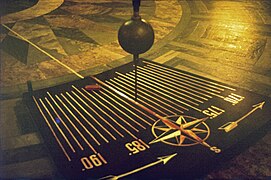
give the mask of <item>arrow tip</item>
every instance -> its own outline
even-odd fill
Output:
[[[117,180],[120,178],[118,176],[110,175],[108,175],[108,176],[100,178],[99,180]]]
[[[160,159],[163,163],[164,165],[175,156],[178,154],[176,153],[171,155],[160,157],[157,158]]]
[[[262,102],[254,105],[252,106],[258,108],[262,109],[265,103],[265,101]]]

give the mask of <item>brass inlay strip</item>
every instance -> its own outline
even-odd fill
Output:
[[[109,96],[105,93],[101,91],[101,95],[102,94],[113,101],[121,107],[132,114],[136,117],[138,118],[145,123],[150,126],[151,126],[153,125],[148,122],[143,118],[139,116],[129,109],[120,103]],[[142,124],[136,121],[134,122],[136,122],[146,129]]]
[[[142,140],[140,139],[137,140],[145,146],[145,147],[150,148],[150,146]]]
[[[171,113],[172,115],[176,115],[176,113],[172,111],[165,107],[167,107],[161,106],[162,104],[164,105],[167,106],[173,109],[179,111],[175,108],[173,106],[169,105],[162,101],[144,92],[143,91],[138,89],[138,92],[140,92],[140,94],[137,95],[141,96],[147,100],[151,102],[154,104]],[[110,81],[112,81],[113,83],[119,84],[120,83],[124,85],[126,85],[124,87],[127,87],[127,88],[129,87],[131,88],[130,91],[133,91],[133,90],[131,90],[132,89],[134,88],[130,85],[122,81],[120,81],[120,79],[114,78],[114,80],[112,79]],[[153,101],[151,99],[153,99],[156,100],[157,102],[161,103],[161,104],[159,104]],[[149,97],[149,98],[146,98],[145,96]],[[119,83],[116,82],[115,81],[118,81]],[[144,94],[145,96],[142,96]],[[149,98],[151,98],[150,100]],[[114,81],[114,80],[116,80]]]
[[[157,65],[153,63],[145,61],[143,62],[149,65],[158,67],[160,69],[162,68],[172,72],[177,73],[180,75],[186,76],[190,78],[199,80],[207,83],[212,84],[216,86],[217,86],[228,89],[234,91],[236,91],[236,89],[220,84],[216,83],[212,81],[211,81],[201,78],[191,75],[180,72],[176,70],[171,69],[166,67],[160,66],[162,65]]]
[[[73,88],[79,93],[87,100],[91,103],[104,114],[107,116],[114,122],[118,125],[119,125],[117,121],[116,122],[114,118],[113,118],[107,113],[96,104],[93,102],[87,97],[86,96],[86,95],[82,93],[79,89],[72,85]],[[108,122],[107,122],[110,127],[114,130],[122,137],[124,137],[124,135],[120,133],[116,128],[115,130],[115,127]],[[100,103],[99,100],[98,102]],[[99,116],[100,118],[100,115]]]
[[[133,122],[139,126],[144,129],[147,129],[145,127],[133,119],[133,118],[123,111],[107,100],[99,94],[94,91],[93,93],[101,99],[103,100],[111,106],[113,107],[118,111],[127,117]],[[116,101],[113,102],[116,103]]]
[[[138,76],[142,79],[140,79],[139,80],[143,79],[144,81],[145,79],[145,83],[149,82],[151,86],[155,88],[165,92],[183,100],[190,103],[195,105],[198,106],[199,106],[199,104],[192,101],[181,96],[177,95],[178,93],[179,95],[178,91],[170,89],[170,88],[152,80],[150,80],[150,78],[143,75],[143,76],[139,74]],[[128,73],[126,73],[129,77],[134,76],[134,73],[132,72]]]
[[[81,98],[73,91],[71,92],[82,102],[93,112],[104,122],[114,130],[117,130],[109,123],[98,113],[91,107]],[[115,140],[116,140],[116,137],[111,134],[107,129],[102,126],[102,129],[103,127],[105,131]],[[88,113],[90,112],[86,111],[87,114],[90,114]],[[90,117],[94,117],[92,116],[90,115]],[[98,124],[100,124],[99,121]]]
[[[173,126],[175,127],[176,125],[172,123],[172,122],[165,118],[166,117],[161,116],[150,109],[141,104],[129,97],[123,93],[112,87],[95,77],[93,76],[91,76],[92,78],[100,84],[104,86],[105,86],[110,89],[124,98],[125,98],[136,105],[145,110],[151,114],[159,119],[160,119],[165,123],[171,126]],[[179,129],[184,133],[198,141],[199,143],[204,145],[207,146],[208,144],[199,137],[192,132],[190,131],[192,130],[185,130],[181,125],[179,128],[179,126],[175,128],[178,129]],[[209,147],[214,149],[212,150],[216,150],[215,147],[211,147]]]
[[[68,139],[65,134],[55,121],[55,120],[51,113],[48,109],[46,105],[44,103],[42,99],[40,98],[39,100],[46,111],[50,117],[52,121],[57,128],[61,135],[62,135],[66,142],[69,146],[71,148],[72,152],[75,152],[75,150]],[[48,101],[48,100],[46,97],[46,101]]]
[[[183,89],[187,89],[188,91],[189,93],[189,91],[199,94],[208,98],[212,98],[212,96],[202,93],[202,92],[206,92],[208,93],[208,91],[203,90],[196,87],[194,87],[191,85],[181,82],[178,81],[172,78],[166,76],[169,74],[166,74],[160,73],[164,75],[163,78],[169,80],[166,82],[171,81],[177,82],[174,85],[179,87]],[[170,83],[173,84],[173,82]],[[201,92],[199,91],[203,91]]]
[[[68,120],[73,127],[74,129],[75,127],[75,129],[80,135],[80,132],[70,119],[62,109],[51,95],[48,91],[47,93],[51,99],[57,107],[65,117],[67,120],[68,118]],[[78,145],[79,146],[81,150],[85,150],[84,149],[78,141],[76,137],[75,136],[75,140]],[[59,114],[58,116],[60,117]]]
[[[74,114],[74,112],[73,114],[70,110],[70,112],[77,121],[83,128],[90,136],[98,145],[100,145],[99,141],[92,135],[93,134],[89,132],[89,131],[82,123]],[[79,112],[80,113],[72,103],[61,93],[61,95],[66,101],[66,103],[67,101],[69,105],[78,113]]]
[[[200,103],[203,103],[203,101],[199,100],[188,95],[183,93],[179,92],[181,90],[177,89],[176,88],[176,87],[170,84],[161,82],[161,81],[158,82],[156,78],[154,78],[149,74],[144,73],[140,72],[137,72],[146,78],[142,78],[146,80],[147,78],[149,81],[149,82],[153,83],[165,89],[169,89],[168,90],[178,94],[182,96],[178,96],[181,97],[183,98],[182,99],[195,105],[199,105],[198,104],[188,99],[182,97],[183,96],[184,96]]]
[[[88,92],[84,89],[82,88],[83,91],[87,93],[87,94],[98,102],[104,107],[112,113],[126,124],[130,127],[137,132],[140,130],[137,129],[128,122],[125,120],[110,108],[100,101],[98,100]],[[115,124],[116,123],[130,135],[134,138],[136,139],[138,138],[134,135],[128,130],[123,126],[116,121],[114,119]],[[89,101],[91,102],[90,99]],[[110,115],[109,117],[111,117]],[[113,118],[112,119],[113,121]]]
[[[166,113],[151,105],[146,102],[147,101],[142,100],[142,98],[161,108],[161,109],[165,109],[164,110],[169,112],[173,115],[177,114],[176,113],[170,110],[165,107],[162,106],[156,102],[153,101],[146,97],[142,96],[140,96],[141,98],[138,98],[138,102],[139,101],[145,104],[146,104],[162,114],[168,115]],[[120,89],[119,87],[123,88],[122,90],[124,91],[123,89],[128,90],[124,92],[127,93],[129,95],[134,92],[133,88],[131,89],[128,88],[129,85],[125,84],[127,83],[123,83],[124,85],[119,84],[121,83],[116,82],[112,79],[109,80],[112,82],[105,81],[112,86],[116,87]],[[126,92],[128,91],[132,93],[130,93]]]
[[[207,101],[208,99],[204,97],[197,95],[198,94],[199,94],[196,90],[197,94],[191,92],[183,89],[184,88],[177,88],[176,85],[179,85],[175,83],[175,85],[172,81],[172,79],[175,80],[172,78],[169,80],[168,81],[166,77],[165,79],[165,75],[161,76],[159,73],[159,75],[155,74],[151,71],[147,69],[140,67],[138,67],[138,68],[148,72],[149,74],[147,75],[154,77],[152,78],[158,79],[163,82],[164,82],[163,84],[167,83],[166,85],[171,87],[175,89],[178,89],[178,91],[182,91],[183,92],[199,98],[204,100]],[[190,96],[184,95],[188,97]],[[192,89],[187,88],[190,90]],[[177,82],[178,84],[178,81]]]
[[[32,97],[33,99],[40,112],[49,128],[53,135],[60,147],[66,157],[67,157],[68,161],[71,161],[71,159],[65,149],[60,141],[57,136],[49,122],[47,118],[44,114],[35,97],[33,95]]]
[[[165,75],[163,77],[166,79],[168,79],[172,81],[175,81],[180,86],[187,89],[186,85],[187,86],[194,89],[198,90],[199,91],[192,90],[195,92],[199,94],[203,95],[207,97],[211,98],[213,97],[209,96],[211,95],[216,96],[221,98],[225,98],[224,97],[218,94],[216,94],[207,90],[200,88],[194,85],[188,84],[190,83],[180,81],[180,79],[177,79],[174,75],[173,73],[170,77],[170,74],[166,72],[164,73],[154,69],[151,70],[158,73]],[[206,94],[201,93],[201,92],[208,93]],[[193,91],[190,89],[189,89],[189,90]],[[210,94],[210,95],[207,95],[208,94]],[[182,86],[183,84],[184,86]]]
[[[82,151],[82,147],[81,145],[77,139],[71,131],[69,127],[67,126],[65,122],[60,116],[52,105],[49,100],[45,97],[46,100],[49,105],[53,111],[56,115],[59,120],[60,120],[61,124],[63,124],[63,125],[67,130],[77,144],[80,148]]]
[[[92,138],[92,135],[87,129],[74,114],[61,99],[56,95],[55,96],[58,100],[66,109],[81,126]],[[89,142],[80,131],[76,128],[78,133],[79,133],[79,134],[90,148],[94,153],[98,153],[97,152]],[[61,113],[64,113],[66,118],[68,117],[64,111]],[[72,122],[71,119],[70,122]],[[74,127],[76,127],[75,124]]]
[[[138,109],[133,106],[125,101],[119,97],[112,93],[108,90],[104,88],[103,90],[105,91],[109,94],[116,98],[127,105],[128,106],[137,111],[145,116],[149,119],[155,122],[156,120],[151,117],[145,113]]]
[[[170,99],[174,99],[172,100],[178,101],[178,100],[170,96],[169,95],[155,89],[150,87],[149,86],[144,84],[140,84],[140,88],[142,89],[144,88],[141,86],[147,87],[143,89],[150,93],[153,94],[155,94],[152,92],[155,92],[164,96],[168,97]],[[121,76],[118,77],[118,78],[129,83],[131,83],[133,84],[134,83],[130,82],[135,80],[131,78],[126,76],[126,75],[121,74],[117,72],[116,73]],[[174,102],[162,97],[162,96],[160,97],[167,101],[173,104],[178,107],[187,111],[188,111],[188,109]],[[148,88],[152,90],[152,91],[147,90],[146,88]],[[131,81],[128,81],[128,79],[131,80]],[[183,113],[183,112],[179,110],[179,111]]]
[[[182,103],[184,105],[200,112],[202,111],[196,107],[193,106],[185,102],[178,100],[178,102]],[[168,93],[172,96],[173,96],[175,95],[166,90],[156,87],[158,89],[161,91],[165,91],[163,92]],[[140,82],[145,83],[147,83],[141,80],[143,79],[140,78],[138,79],[140,84]],[[129,76],[133,78],[134,77],[130,74],[127,74],[127,76]],[[151,84],[149,85],[155,88],[155,86]],[[181,98],[180,96],[179,98]]]
[[[155,70],[160,71],[168,73],[169,75],[173,75],[179,78],[180,81],[183,81],[191,84],[196,85],[207,90],[208,90],[219,93],[220,92],[225,90],[222,88],[217,87],[209,84],[207,84],[203,82],[189,78],[188,78],[185,76],[170,72],[167,71],[163,69],[159,69],[156,67],[152,67],[149,65],[145,67],[145,68],[153,70],[153,69],[157,69]]]
[[[208,87],[205,85],[206,84],[202,85],[198,83],[192,82],[191,80],[181,79],[184,77],[179,77],[179,78],[178,80],[192,85],[202,88],[206,90],[208,90],[212,92],[218,93],[222,93],[220,92],[225,90],[223,89],[219,90],[213,89],[209,87]],[[167,72],[167,73],[172,75],[173,76],[177,76],[175,77],[173,78],[176,78],[178,76],[177,75],[173,73],[172,73],[162,70],[159,69],[159,71],[162,71]],[[151,68],[148,66],[146,66],[146,68]],[[153,68],[152,69],[152,70],[157,68],[155,67]]]
[[[111,95],[115,98],[126,104],[128,106],[137,111],[145,116],[149,119],[155,122],[156,120],[151,117],[145,113],[138,109],[133,106],[122,99],[114,94],[108,90],[104,88],[103,90],[107,92],[107,93]]]
[[[141,104],[128,96],[125,94],[110,86],[99,79],[93,76],[90,77],[100,84],[107,87],[108,88],[118,94],[132,103],[138,106],[151,114],[159,119],[165,124],[169,127],[175,129],[180,130],[181,132],[194,139],[199,143],[205,146],[210,148],[210,150],[215,152],[216,153],[220,153],[221,151],[221,150],[214,146],[212,147],[202,139],[198,136],[192,131],[188,129],[184,129],[184,127],[180,126],[177,125],[172,122],[166,118],[162,116],[161,116],[150,109]],[[199,123],[201,123],[200,121]],[[207,127],[208,129],[208,126]]]
[[[3,24],[1,25],[6,28],[13,33],[19,37],[23,40],[27,42],[34,47],[52,59],[52,60],[56,61],[56,62],[70,71],[80,78],[83,79],[84,79],[84,77],[71,68],[65,64],[63,63],[59,60],[44,50],[42,49],[38,46],[29,40],[24,37],[13,30],[11,29],[7,26]]]
[[[138,102],[139,100],[142,104],[143,103],[148,106],[160,113],[166,116],[168,115],[166,113],[162,111],[150,104],[144,101],[139,98],[138,97]],[[112,84],[112,83],[107,81],[107,83],[113,87],[114,87],[122,92],[123,92],[132,97],[132,94],[127,92],[128,91],[124,91],[124,89],[119,88],[121,87],[125,88],[122,86],[119,87],[114,84]]]
[[[72,106],[76,111],[85,121],[101,138],[105,140],[104,141],[108,143],[109,142],[96,127],[90,122],[89,121],[75,106]],[[80,107],[83,111],[83,109],[82,105],[77,102],[67,91],[66,94]],[[95,119],[92,115],[91,118]]]
[[[81,108],[88,116],[94,120],[97,124],[98,125],[109,135],[115,140],[117,139],[105,128],[105,127],[90,114],[84,107],[80,105],[78,101],[76,101],[67,91],[67,95],[72,99],[74,100],[72,101],[75,101],[77,105],[81,107]],[[80,100],[82,100],[74,91],[70,91]],[[89,106],[88,106],[85,102],[84,105],[85,103],[88,107],[92,108]]]

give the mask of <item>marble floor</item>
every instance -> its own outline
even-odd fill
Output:
[[[9,1],[5,0],[1,6],[1,17],[0,36],[1,46],[0,53],[1,57],[0,106],[0,178],[55,178],[60,177],[44,145],[43,140],[30,116],[29,111],[23,103],[21,97],[23,93],[27,91],[27,81],[32,81],[34,89],[44,88],[78,79],[79,78],[57,62],[58,60],[84,76],[93,75],[119,66],[131,61],[132,57],[120,48],[117,39],[117,31],[121,24],[132,15],[131,2],[126,0],[85,0],[47,0]],[[271,98],[271,4],[270,0],[254,1],[248,1],[230,0],[226,1],[206,0],[142,0],[141,9],[141,16],[153,26],[155,33],[155,42],[153,47],[141,57],[231,85],[240,88],[255,92]],[[245,151],[222,164],[212,171],[202,177],[202,179],[261,178],[271,177],[271,135],[270,130],[268,133]]]

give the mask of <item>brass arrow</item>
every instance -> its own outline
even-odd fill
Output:
[[[120,178],[126,177],[127,176],[141,171],[148,168],[156,165],[160,163],[163,163],[164,165],[175,156],[178,154],[177,153],[170,155],[156,158],[158,159],[158,160],[154,162],[141,167],[131,171],[125,173],[120,175],[111,175],[101,178],[100,180],[108,179],[112,180],[116,180]]]
[[[252,106],[253,109],[243,116],[237,120],[233,122],[228,122],[223,125],[217,129],[221,130],[224,130],[225,132],[229,132],[238,126],[238,123],[243,120],[254,112],[258,109],[262,109],[265,103],[265,101],[262,102],[257,104],[256,104]]]

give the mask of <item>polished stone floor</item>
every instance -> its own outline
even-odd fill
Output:
[[[79,78],[50,58],[48,54],[71,67],[76,71],[85,76],[99,73],[131,61],[131,56],[121,49],[117,41],[117,31],[120,25],[131,16],[130,0],[88,0],[84,1],[76,0],[45,0],[33,1],[29,0],[28,3],[19,3],[15,0],[16,5],[7,3],[4,12],[1,17],[1,32],[0,36],[1,46],[1,75],[0,88],[1,96],[0,109],[0,178],[46,178],[59,177],[45,147],[35,124],[31,119],[29,111],[22,102],[21,96],[27,89],[26,82],[32,80],[34,89],[43,88],[70,81]],[[248,1],[230,0],[226,1],[204,0],[142,0],[141,15],[152,24],[156,35],[155,43],[150,51],[142,55],[142,57],[231,85],[271,97],[271,4],[270,0],[254,1]],[[203,179],[238,178],[263,178],[271,176],[271,133],[269,132],[252,146],[243,152],[217,167],[218,168],[202,177]],[[37,50],[31,43],[36,45],[47,53]],[[18,37],[14,32],[25,38]]]

